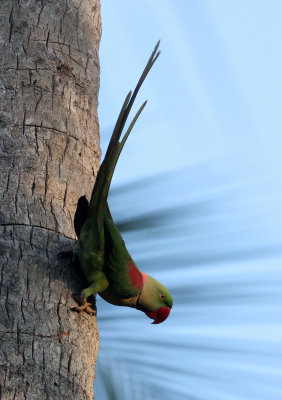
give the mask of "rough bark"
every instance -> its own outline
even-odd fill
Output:
[[[97,100],[99,85],[99,69],[98,50],[101,33],[99,0],[0,0],[0,231],[0,399],[92,399],[95,362],[99,345],[96,319],[83,313],[79,315],[70,309],[76,304],[72,294],[78,294],[85,285],[81,272],[67,261],[63,262],[57,256],[58,252],[74,244],[73,219],[78,198],[84,194],[89,197],[100,161],[99,132],[97,113]]]

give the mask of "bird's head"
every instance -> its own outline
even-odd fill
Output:
[[[137,302],[137,308],[142,311],[150,318],[154,320],[152,323],[157,324],[162,322],[166,320],[169,314],[173,304],[173,300],[169,292],[166,287],[156,280],[149,275],[143,273],[143,288]]]

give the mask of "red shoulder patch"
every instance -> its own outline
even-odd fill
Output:
[[[143,287],[143,278],[141,273],[137,268],[131,259],[129,261],[129,274],[130,280],[133,286],[134,286],[141,291]]]

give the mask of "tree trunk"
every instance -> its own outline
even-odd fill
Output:
[[[0,399],[93,399],[94,370],[99,344],[96,318],[70,310],[76,303],[72,294],[78,294],[86,286],[81,271],[67,261],[61,261],[56,255],[63,249],[74,245],[73,219],[78,198],[84,194],[89,198],[99,165],[100,155],[97,110],[97,100],[99,85],[99,68],[98,51],[101,32],[99,0],[0,0],[0,200]]]

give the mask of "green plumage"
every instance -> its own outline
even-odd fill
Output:
[[[150,291],[155,291],[150,305],[150,293],[146,295],[146,302],[143,301],[145,289],[147,278],[136,266],[127,250],[123,240],[111,216],[107,202],[108,193],[115,167],[122,149],[135,123],[146,104],[145,101],[136,114],[122,139],[121,135],[134,101],[141,86],[151,68],[159,55],[158,48],[158,42],[143,72],[133,93],[129,92],[125,100],[117,121],[104,159],[99,170],[88,207],[85,197],[80,199],[80,204],[75,219],[75,226],[78,237],[78,256],[83,271],[89,283],[89,287],[83,290],[82,297],[86,298],[91,295],[98,293],[106,300],[117,305],[124,305],[138,308],[145,312],[154,312],[161,308],[172,308],[172,299],[166,288],[150,277]],[[77,307],[78,312],[87,307]],[[146,308],[141,304],[146,303]],[[164,296],[165,300],[160,298]]]
[[[117,295],[123,298],[128,298],[136,296],[140,293],[141,289],[139,285],[138,286],[134,285],[130,279],[130,273],[131,265],[134,265],[136,275],[139,275],[136,280],[142,282],[142,274],[132,260],[126,248],[123,240],[116,226],[111,218],[107,217],[105,219],[105,230],[106,246],[105,250],[106,258],[106,262],[105,269],[107,278],[112,289]]]

